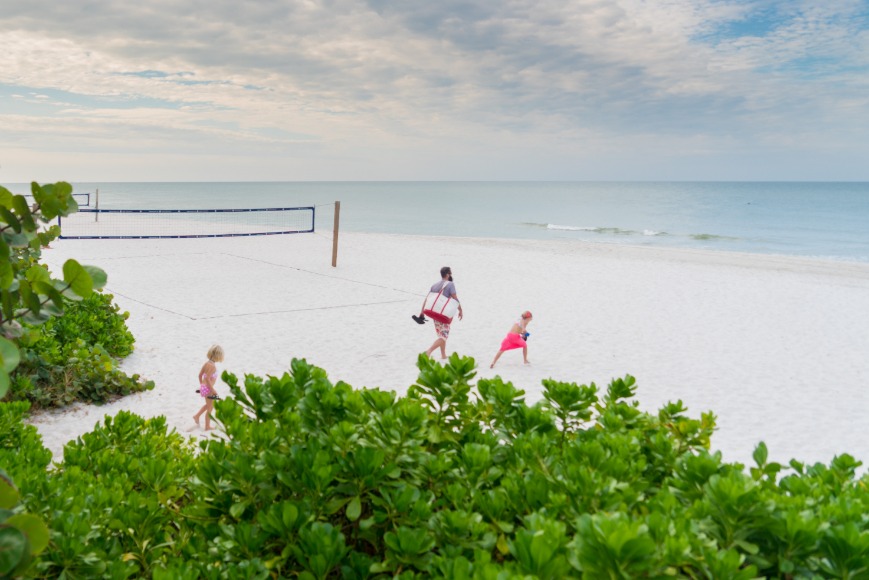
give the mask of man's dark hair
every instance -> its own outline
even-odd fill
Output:
[[[451,274],[451,270],[450,267],[443,267],[440,269],[440,273],[442,278],[446,276]]]

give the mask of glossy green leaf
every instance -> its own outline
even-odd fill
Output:
[[[6,527],[0,526],[0,577],[4,577],[12,573],[26,557],[28,552],[28,544],[27,539],[22,532],[13,527]]]
[[[103,288],[107,281],[107,273],[101,269],[93,266],[85,265],[84,268],[91,278],[92,290],[98,290]]]
[[[2,186],[0,186],[0,207],[6,208],[10,208],[12,203],[13,194],[9,190]]]
[[[15,195],[12,200],[12,209],[18,214],[22,227],[18,231],[22,229],[32,231],[36,229],[35,224],[32,217],[31,208],[26,198],[22,195]]]
[[[51,276],[48,270],[44,266],[36,264],[27,269],[26,274],[26,279],[32,283],[38,282],[47,283],[51,283]]]
[[[37,555],[43,551],[48,546],[50,536],[48,527],[45,524],[38,516],[32,514],[25,513],[15,515],[9,518],[6,523],[24,533],[29,541],[31,553]]]
[[[20,354],[17,346],[12,342],[6,338],[0,337],[0,367],[7,373],[11,373],[18,365],[20,361]]]
[[[766,444],[762,440],[756,447],[753,453],[753,457],[758,467],[762,467],[766,465],[768,457],[768,452]]]
[[[87,270],[83,267],[74,259],[68,259],[63,266],[63,280],[75,294],[81,297],[86,297],[93,291],[94,285],[93,280]]]
[[[243,514],[245,510],[248,506],[248,502],[239,502],[232,505],[229,510],[232,517],[237,519]]]
[[[359,496],[355,496],[348,504],[346,510],[346,517],[351,521],[356,521],[360,517],[361,513],[361,501]]]
[[[21,232],[21,224],[15,214],[5,207],[0,204],[0,219],[11,227],[14,232],[19,233]]]
[[[10,509],[16,506],[19,500],[19,492],[7,478],[0,477],[0,509]]]

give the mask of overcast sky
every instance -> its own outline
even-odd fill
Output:
[[[469,180],[869,180],[869,0],[367,0],[86,0],[0,0],[0,183],[28,181]]]

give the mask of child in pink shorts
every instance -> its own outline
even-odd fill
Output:
[[[494,368],[502,353],[508,350],[523,348],[523,354],[524,364],[531,364],[527,357],[527,344],[526,339],[528,334],[526,330],[528,324],[532,319],[532,315],[529,311],[525,311],[513,325],[502,342],[499,350],[489,368]]]

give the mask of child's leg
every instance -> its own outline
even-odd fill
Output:
[[[528,364],[531,362],[528,360],[527,353],[527,345],[523,347],[523,352],[524,364]]]
[[[504,351],[503,350],[499,350],[490,366],[490,368],[494,368],[495,365],[500,357]]]
[[[199,421],[202,414],[206,411],[208,407],[207,403],[206,402],[200,409],[193,417],[194,420],[197,425],[199,425]]]
[[[213,408],[214,403],[212,399],[207,399],[206,407],[207,407],[205,418],[205,430],[214,429],[210,425],[211,415]]]

